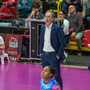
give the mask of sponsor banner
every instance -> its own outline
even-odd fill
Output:
[[[20,55],[21,55],[22,41],[22,36],[20,35],[6,34],[5,45],[6,43],[6,53],[8,53],[9,57],[10,60],[15,61],[19,61]]]
[[[20,56],[21,56],[22,42],[22,36],[20,35],[6,34],[1,34],[0,32],[0,35],[4,38],[5,44],[5,52],[8,53],[9,59],[12,61],[19,61]]]

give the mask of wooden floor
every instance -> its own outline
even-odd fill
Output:
[[[12,63],[5,62],[5,64],[4,65],[0,64],[0,90],[40,90],[40,78],[41,80],[40,74],[42,70],[42,65],[38,65],[27,63],[14,63],[10,62]],[[76,67],[63,66],[62,64],[61,69],[61,73],[63,81],[63,90],[90,90],[90,71],[87,70],[87,68],[79,67],[78,68]]]

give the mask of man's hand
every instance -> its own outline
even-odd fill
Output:
[[[27,18],[26,21],[29,22],[30,20],[30,18]]]
[[[73,32],[70,37],[73,38],[75,37],[76,33]]]
[[[31,14],[31,16],[35,15],[35,11],[32,11]]]
[[[18,6],[21,7],[20,3]]]
[[[82,16],[84,20],[86,15],[85,13],[82,13]]]
[[[60,57],[58,56],[56,56],[59,61]]]
[[[77,0],[72,2],[74,3],[72,4],[75,4],[79,1]]]
[[[67,0],[65,1],[69,4],[71,4],[71,0]]]
[[[30,18],[33,18],[31,17],[35,15],[35,11],[32,11],[30,15],[26,20],[28,23],[30,20]]]
[[[40,55],[41,57],[41,54]]]

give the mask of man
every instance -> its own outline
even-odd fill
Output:
[[[62,89],[62,79],[60,73],[60,60],[62,60],[66,57],[64,57],[65,41],[65,38],[64,33],[61,27],[53,23],[54,21],[55,16],[53,12],[49,11],[48,10],[45,14],[45,26],[44,24],[41,28],[40,39],[40,54],[43,68],[44,67],[48,65],[52,66],[53,67],[57,68],[57,72],[54,78],[55,78],[56,82],[57,81],[60,85]]]
[[[82,10],[82,4],[83,0],[62,0],[62,7],[65,12],[68,13],[68,9],[69,5],[73,4],[76,8],[77,13],[78,12],[81,12]]]
[[[90,30],[90,0],[84,0],[83,3],[83,7],[82,16],[85,20],[86,17],[86,22],[87,26],[86,24],[88,30],[89,28]]]
[[[37,3],[33,3],[32,8],[33,9],[31,13],[26,20],[26,21],[30,21],[30,18],[35,19],[43,19],[44,17],[44,16],[40,11],[41,7],[40,9],[40,5],[38,1]]]
[[[38,1],[37,3],[33,3],[32,8],[33,9],[31,13],[28,17],[25,22],[25,27],[28,28],[29,27],[29,23],[30,19],[43,19],[44,17],[44,16],[40,11],[41,7],[40,9],[40,5]]]
[[[19,18],[27,18],[27,16],[31,13],[32,9],[32,0],[18,0],[17,7],[18,12],[19,10]]]
[[[77,13],[76,14],[76,9],[74,5],[70,5],[68,9],[70,10],[68,11],[70,16],[67,17],[68,22],[69,20],[70,27],[72,30],[72,34],[71,32],[70,38],[75,38],[77,43],[78,49],[78,54],[76,55],[81,56],[82,55],[81,48],[81,40],[84,36],[83,25],[83,20],[81,15]]]
[[[0,51],[1,63],[4,64],[3,55],[5,47],[5,44],[3,39],[0,35]]]

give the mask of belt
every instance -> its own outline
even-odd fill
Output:
[[[51,54],[56,52],[47,52],[43,51],[45,55],[46,54]]]

